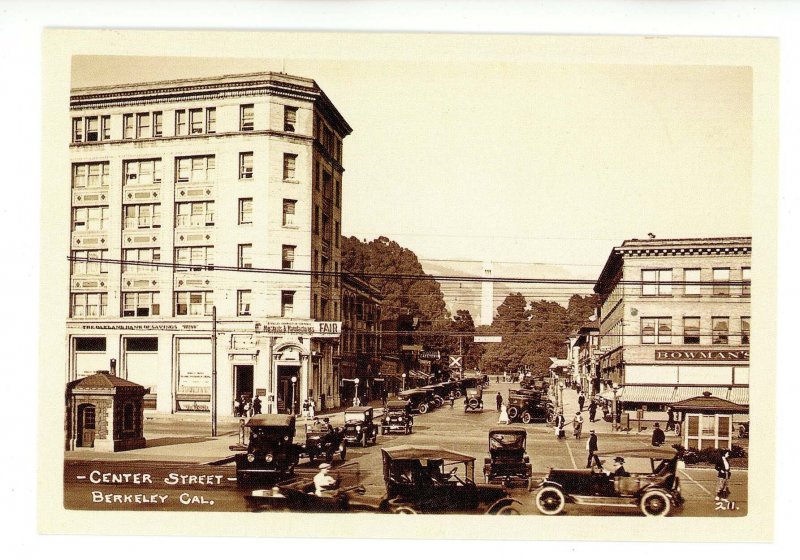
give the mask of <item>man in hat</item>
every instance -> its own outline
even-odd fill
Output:
[[[626,477],[631,475],[625,470],[624,465],[625,460],[622,457],[618,456],[614,458],[614,471],[609,475],[614,478],[619,477]]]
[[[587,441],[587,447],[588,452],[587,463],[586,467],[591,469],[593,461],[597,468],[602,470],[602,465],[598,456],[597,457],[598,445],[598,439],[594,429],[590,429],[590,435]]]
[[[325,491],[334,489],[338,482],[328,474],[331,467],[331,465],[327,463],[323,463],[319,465],[319,472],[314,476],[313,480],[315,487],[315,495],[319,497],[323,496]]]
[[[651,443],[653,447],[654,446],[658,447],[664,444],[665,440],[665,435],[664,431],[660,427],[659,422],[655,422]]]

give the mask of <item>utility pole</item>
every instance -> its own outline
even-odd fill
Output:
[[[216,306],[212,306],[212,341],[211,358],[212,362],[211,381],[211,433],[212,437],[217,437],[217,353],[216,349],[217,343],[217,331]]]

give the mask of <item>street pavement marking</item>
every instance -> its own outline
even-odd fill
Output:
[[[576,469],[578,468],[574,458],[573,454],[569,445],[569,439],[565,440],[565,445],[569,453],[571,461],[573,465],[573,468]]]
[[[685,476],[694,483],[701,488],[704,492],[710,496],[713,494],[709,491],[703,486],[689,475],[684,469],[680,469],[684,476]]]

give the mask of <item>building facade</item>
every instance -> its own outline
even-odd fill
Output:
[[[744,406],[749,401],[750,281],[751,237],[726,238],[628,240],[613,249],[594,288],[601,298],[600,331],[600,374],[604,387],[618,386],[615,397],[629,410],[645,407],[650,410],[663,410],[671,403],[708,393]]]
[[[341,387],[341,399],[343,403],[352,403],[354,397],[358,396],[362,403],[381,398],[386,389],[384,379],[381,375],[381,298],[379,289],[367,281],[345,271],[342,275],[342,333],[337,357],[340,361]]]
[[[353,130],[314,80],[277,73],[250,74],[72,90],[70,155],[71,265],[67,328],[69,349],[68,382],[118,363],[119,376],[150,388],[147,405],[165,413],[210,410],[212,375],[216,371],[218,412],[230,415],[235,397],[260,395],[264,412],[289,411],[304,399],[335,394],[333,357],[341,326],[340,289],[343,140]]]

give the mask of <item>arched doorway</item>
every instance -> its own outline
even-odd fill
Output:
[[[305,389],[302,377],[303,353],[303,348],[295,344],[287,344],[276,349],[274,355],[276,371],[276,398],[277,412],[282,413],[297,414],[300,409],[300,403],[304,397],[300,393]]]
[[[76,442],[78,447],[94,447],[95,431],[96,407],[91,404],[79,405],[77,412],[78,418],[78,425]]]

